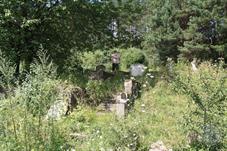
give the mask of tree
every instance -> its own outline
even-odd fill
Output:
[[[181,1],[177,0],[169,1],[160,0],[158,1],[147,1],[147,13],[145,19],[144,19],[147,29],[145,37],[144,46],[147,50],[147,53],[150,57],[155,56],[153,60],[157,59],[165,63],[167,58],[170,57],[176,59],[181,56],[185,57],[188,59],[195,57],[203,60],[207,60],[211,59],[216,60],[220,57],[226,58],[227,47],[226,36],[227,36],[226,27],[227,11],[226,7],[227,5],[225,0],[219,0],[215,1],[209,0],[193,0],[187,1],[185,0]]]
[[[185,55],[191,57],[191,56],[203,59],[203,60],[212,59],[216,60],[220,57],[225,58],[227,57],[225,53],[227,51],[226,47],[227,43],[226,36],[227,38],[227,28],[226,24],[227,14],[227,10],[226,8],[227,4],[225,0],[220,0],[214,1],[210,0],[206,1],[202,0],[198,1],[193,0],[186,3],[187,12],[187,16],[191,18],[189,19],[187,25],[189,26],[183,30],[184,41],[182,46],[179,46],[179,50]],[[181,13],[182,11],[178,12]]]
[[[169,56],[170,57],[176,59],[179,54],[179,51],[177,47],[181,43],[182,39],[181,33],[181,29],[177,21],[174,17],[179,9],[180,6],[178,5],[177,0],[172,1],[168,0],[167,1],[163,0],[158,0],[160,1],[147,1],[147,13],[145,18],[146,30],[145,37],[144,46],[147,51],[147,54],[149,58],[151,58],[152,64],[155,64],[155,62],[165,62]]]
[[[58,15],[65,9],[59,5],[59,1],[51,2],[47,3],[46,1],[38,0],[29,1],[17,0],[19,1],[11,0],[2,0],[0,7],[0,30],[1,34],[0,38],[1,40],[1,44],[0,48],[11,60],[15,62],[16,66],[16,75],[19,75],[20,71],[20,65],[22,61],[26,62],[25,64],[27,65],[26,69],[29,69],[29,66],[36,54],[39,49],[40,45],[41,45],[51,51],[55,46],[55,50],[58,45],[60,48],[64,47],[64,42],[67,42],[67,38],[64,35],[63,28],[59,22],[62,16]]]
[[[128,47],[141,47],[141,43],[143,39],[143,35],[142,32],[143,32],[141,24],[141,19],[143,15],[143,10],[145,6],[146,3],[142,0],[114,0],[112,4],[113,10],[114,12],[112,18],[112,32],[116,34],[113,35],[113,41],[115,42],[115,46],[119,46],[119,45],[127,48]]]
[[[136,34],[131,31],[133,30],[127,31],[132,27],[136,27],[135,20],[140,15],[141,7],[140,2],[131,0],[127,2],[118,1],[120,5],[114,5],[114,0],[113,2],[105,0],[101,1],[79,0],[55,0],[51,1],[41,0],[33,0],[29,1],[19,0],[18,1],[12,0],[2,0],[0,7],[0,30],[1,34],[0,37],[1,43],[0,48],[16,65],[15,75],[19,75],[22,62],[25,62],[25,69],[28,70],[31,63],[37,56],[37,52],[40,48],[40,47],[48,51],[48,53],[56,64],[58,64],[60,72],[62,70],[69,58],[77,52],[82,51],[88,51],[116,47],[123,45],[125,46],[136,45],[140,45],[140,40]],[[113,36],[113,31],[110,27],[115,19],[116,19],[118,23],[117,32],[119,36],[117,38]]]

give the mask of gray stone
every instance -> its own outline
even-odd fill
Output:
[[[196,62],[197,62],[195,57],[191,63],[192,67],[192,71],[196,72],[198,69],[196,66]]]
[[[126,114],[126,103],[117,103],[116,106],[116,115],[121,118],[125,116]]]
[[[87,138],[87,135],[80,133],[71,133],[70,136],[73,140],[74,139],[82,140]]]
[[[112,103],[101,103],[97,108],[98,111],[102,111],[115,112],[116,110],[116,104]]]
[[[167,149],[167,148],[162,141],[158,141],[154,143],[150,146],[150,147],[149,151],[172,151],[172,149]]]
[[[82,89],[78,87],[74,87],[71,85],[67,85],[61,84],[57,89],[59,93],[58,92],[58,97],[56,101],[51,105],[46,116],[46,119],[54,119],[58,120],[59,119],[63,116],[70,114],[73,110],[74,107],[75,109],[78,104],[80,100],[81,101],[85,94],[85,93]]]
[[[133,89],[133,82],[130,78],[130,80],[125,80],[124,85],[124,92],[129,95],[132,95]]]
[[[140,76],[142,76],[144,74],[145,70],[145,66],[142,64],[134,64],[132,65],[131,65],[130,69],[131,75],[135,77]]]
[[[128,100],[127,95],[126,93],[120,93],[120,94],[116,96],[116,103],[127,103]]]
[[[64,116],[67,111],[68,107],[68,106],[67,102],[60,100],[57,101],[52,105],[48,111],[47,116],[46,114],[46,119],[53,119],[58,120],[63,116]]]
[[[107,103],[107,105],[109,109],[109,111],[114,112],[116,111],[116,104],[109,103],[108,105]]]

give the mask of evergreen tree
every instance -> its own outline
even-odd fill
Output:
[[[147,1],[147,12],[146,16],[144,20],[146,24],[147,31],[145,36],[144,47],[146,48],[148,56],[153,59],[152,65],[155,62],[165,62],[168,57],[176,59],[181,56],[190,59],[194,57],[199,58],[204,60],[208,60],[212,59],[215,60],[221,57],[226,59],[227,49],[226,45],[227,45],[226,37],[227,35],[227,28],[226,24],[227,18],[227,2],[224,0],[192,0],[188,1],[184,0],[181,1],[177,0],[168,0],[166,1],[162,0],[157,1]]]
[[[179,51],[177,47],[181,42],[182,40],[181,29],[177,21],[174,17],[177,13],[177,9],[178,11],[179,7],[177,4],[178,0],[160,0],[158,1],[147,1],[147,13],[145,18],[146,30],[144,45],[147,52],[148,57],[150,58],[151,64],[164,63],[167,59],[169,57],[176,59],[179,53]]]
[[[194,0],[190,0],[185,6],[188,10],[187,16],[191,18],[188,21],[188,26],[183,32],[184,42],[182,46],[179,46],[179,50],[181,51],[183,55],[190,57],[195,57],[203,59],[217,59],[220,57],[226,58],[227,47],[227,28],[226,24],[227,18],[227,8],[226,10],[227,2],[224,0],[202,0],[198,1]],[[181,14],[183,10],[179,12]]]

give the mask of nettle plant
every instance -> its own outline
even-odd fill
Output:
[[[212,150],[218,150],[223,147],[226,140],[227,129],[226,126],[227,120],[226,116],[227,106],[227,100],[226,93],[227,89],[226,76],[226,72],[223,66],[223,62],[217,65],[206,62],[201,64],[196,72],[192,72],[191,68],[180,65],[177,67],[176,65],[175,75],[174,88],[179,92],[186,95],[190,98],[191,102],[189,102],[188,109],[185,118],[185,124],[187,128],[190,132],[193,132],[195,136],[191,142],[192,147],[207,149]]]
[[[53,120],[45,121],[45,116],[49,107],[56,99],[57,94],[56,87],[58,83],[55,76],[56,69],[46,54],[47,53],[40,53],[38,58],[31,66],[30,72],[26,75],[26,79],[21,84],[14,88],[14,93],[10,95],[10,93],[6,99],[1,100],[0,111],[0,143],[0,150],[59,150],[60,146],[62,146],[64,142],[62,137],[60,131]]]

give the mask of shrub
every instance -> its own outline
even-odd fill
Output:
[[[88,82],[86,86],[87,95],[89,96],[86,103],[92,105],[97,105],[103,102],[107,101],[111,98],[113,94],[122,90],[123,84],[120,77],[116,76],[115,75],[114,79],[111,79],[103,81],[99,80],[100,81],[88,81]]]
[[[16,68],[14,64],[3,55],[1,51],[0,52],[0,85],[1,85],[6,88],[9,89],[9,87],[10,87],[15,84],[16,80],[15,79],[14,73]]]
[[[26,105],[27,109],[34,115],[44,115],[47,111],[51,104],[52,103],[56,100],[57,92],[56,87],[59,83],[56,79],[56,69],[52,62],[50,61],[49,63],[49,56],[47,56],[45,52],[43,52],[39,54],[39,59],[35,60],[35,61],[31,66],[31,70],[29,75],[28,73],[26,80],[22,83],[20,88],[18,89],[20,94],[23,94],[20,96],[21,102],[26,103],[23,105]]]
[[[107,63],[108,61],[109,60],[110,60],[106,54],[105,55],[105,51],[97,50],[93,52],[85,52],[79,55],[81,56],[79,58],[83,68],[88,69],[94,69],[97,67],[95,66],[102,65],[103,65]]]
[[[174,85],[176,90],[181,93],[186,94],[190,99],[191,97],[192,102],[189,102],[189,107],[185,117],[186,117],[186,125],[189,130],[195,133],[199,136],[196,140],[195,146],[192,144],[192,147],[202,148],[212,150],[219,150],[223,145],[225,141],[227,132],[226,125],[225,126],[226,120],[227,102],[226,97],[227,93],[226,92],[227,89],[226,84],[226,77],[225,71],[222,66],[222,64],[218,65],[213,64],[206,62],[200,65],[198,71],[192,73],[191,69],[181,64],[176,69],[176,75]]]
[[[48,62],[48,58],[43,52],[38,60],[33,64],[31,69],[31,73],[28,74],[26,79],[19,88],[15,88],[15,95],[9,95],[7,99],[1,100],[0,113],[0,142],[1,140],[0,150],[62,150],[60,149],[64,142],[60,130],[56,126],[54,121],[48,121],[44,120],[44,116],[50,105],[55,99],[56,94],[55,87],[58,82],[55,79],[55,69],[52,63]]]
[[[122,71],[123,70],[127,70],[132,64],[138,63],[147,64],[147,61],[145,56],[142,50],[141,49],[133,48],[125,49],[113,48],[115,49],[106,50],[100,51],[102,50],[97,50],[93,52],[87,52],[81,53],[79,59],[83,68],[90,69],[96,69],[94,68],[98,65],[105,65],[109,71],[111,68],[111,53],[116,50],[120,53],[121,57],[121,62],[120,62]]]
[[[121,68],[124,70],[128,69],[132,64],[141,63],[141,64],[145,64],[147,63],[146,58],[144,54],[141,49],[134,48],[131,48],[127,49],[122,49],[120,50],[121,56]]]

